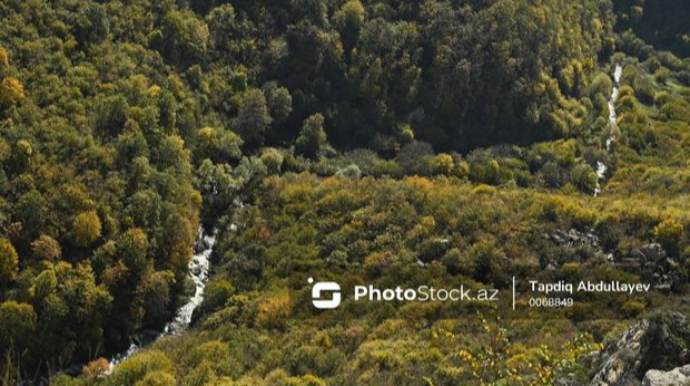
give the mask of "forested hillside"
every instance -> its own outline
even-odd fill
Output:
[[[630,30],[649,43],[653,44],[659,48],[670,50],[679,55],[686,57],[690,54],[690,27],[681,15],[687,16],[687,4],[680,0],[664,0],[660,1],[642,0],[621,0],[615,2],[619,17],[618,28],[622,31]]]
[[[598,366],[589,353],[599,351],[636,319],[660,308],[676,308],[688,291],[690,224],[690,69],[687,6],[681,1],[581,0],[288,0],[127,0],[1,0],[0,5],[0,363],[2,385],[53,383],[57,385],[550,385],[564,377],[586,384]],[[444,285],[460,282],[504,288],[516,273],[554,279],[592,277],[650,281],[659,291],[633,302],[587,298],[552,321],[536,324],[507,318],[494,308],[478,306],[463,310],[423,305],[357,309],[347,306],[331,314],[313,315],[308,298],[307,277],[415,285],[428,279]],[[194,290],[187,274],[198,234],[215,228],[219,241],[212,254],[213,274],[191,329],[182,336],[164,337],[108,374],[107,359],[125,350],[136,337],[162,329]],[[646,273],[621,267],[649,243],[659,244],[671,268]],[[612,75],[617,65],[623,68],[619,86]],[[619,96],[610,106],[614,86]]]

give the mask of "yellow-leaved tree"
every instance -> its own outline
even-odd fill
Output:
[[[85,248],[89,246],[97,239],[101,236],[101,223],[97,213],[92,211],[82,213],[76,216],[72,225],[72,240],[75,245],[79,247]]]

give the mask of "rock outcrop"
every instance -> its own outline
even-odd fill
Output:
[[[567,231],[558,230],[547,237],[556,244],[562,246],[566,246],[572,248],[586,247],[596,251],[602,250],[600,241],[597,235],[592,232],[581,232],[575,229],[571,229]]]
[[[601,366],[592,381],[590,386],[640,386],[644,377],[649,374],[649,382],[660,380],[663,373],[690,363],[690,322],[687,317],[679,313],[661,313],[639,322],[629,330],[624,335],[616,344],[609,347],[601,355]],[[650,370],[658,370],[658,372],[650,374]],[[670,374],[666,379],[672,379]]]
[[[667,256],[667,254],[660,244],[653,243],[645,245],[634,251],[634,255],[639,261],[641,269],[641,275],[642,279],[645,283],[649,283],[653,285],[655,289],[665,292],[671,291],[675,284],[683,279],[674,274],[678,263],[674,258]]]
[[[667,372],[656,370],[652,370],[648,371],[643,379],[642,384],[644,386],[686,386],[690,385],[690,364]]]
[[[620,340],[614,345],[609,347],[602,354],[601,366],[600,369],[592,381],[591,386],[625,386],[640,385],[639,380],[635,384],[637,371],[640,367],[642,342],[649,328],[649,320],[642,320],[626,332]]]

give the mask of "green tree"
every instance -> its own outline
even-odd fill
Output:
[[[24,99],[25,95],[24,87],[22,83],[15,78],[11,77],[7,77],[0,82],[0,108],[8,108],[13,105]]]
[[[167,133],[172,133],[177,123],[178,103],[173,94],[167,90],[162,90],[158,96],[159,123],[165,129]]]
[[[9,58],[9,54],[5,48],[1,46],[0,47],[0,71],[3,71],[9,68],[10,64]]]
[[[281,170],[284,160],[283,156],[277,149],[271,148],[267,148],[262,151],[261,160],[266,167],[269,174],[280,174]]]
[[[126,99],[120,95],[108,97],[98,102],[96,109],[97,109],[96,126],[98,130],[107,135],[118,135],[123,129],[127,120],[129,112],[129,105]]]
[[[213,8],[206,18],[208,24],[210,35],[210,48],[217,55],[222,57],[233,51],[233,47],[237,42],[240,27],[240,23],[237,19],[235,10],[231,4],[223,4]],[[208,2],[206,1],[193,1],[198,7],[208,8]],[[205,9],[202,13],[206,13],[209,9]]]
[[[234,126],[244,141],[248,144],[254,146],[262,146],[266,137],[266,131],[272,121],[266,100],[266,98],[261,90],[257,89],[251,89],[243,94],[237,118],[234,121]]]
[[[158,165],[162,170],[170,169],[181,175],[186,175],[189,171],[190,167],[189,160],[190,156],[189,151],[185,146],[185,141],[179,135],[173,135],[171,136],[166,136],[161,142],[158,152]]]
[[[19,262],[18,255],[14,247],[9,240],[4,239],[0,239],[0,288],[6,288],[8,284],[16,278],[18,273]]]
[[[264,85],[263,90],[270,113],[274,125],[285,122],[292,111],[293,99],[288,89],[283,87],[278,87],[277,82],[270,82]]]
[[[170,272],[151,272],[143,277],[136,290],[137,295],[136,298],[145,314],[144,319],[144,325],[153,328],[163,325],[170,315],[171,295],[170,285],[174,282],[174,275]]]
[[[148,238],[146,234],[142,229],[136,228],[127,231],[120,236],[117,242],[117,255],[125,264],[129,268],[137,275],[143,273],[147,265]]]
[[[96,3],[94,4],[90,4],[80,9],[80,13],[75,23],[76,36],[80,43],[86,45],[93,43],[97,44],[102,42],[107,38],[110,31],[110,22],[106,10],[101,4]]]
[[[206,59],[206,55],[209,38],[209,31],[207,25],[202,21],[198,19],[194,13],[190,12],[185,12],[171,11],[163,18],[161,31],[154,38],[153,44],[160,47],[161,54],[170,62],[179,68],[185,69],[195,64],[203,63]]]
[[[38,239],[31,243],[31,249],[34,257],[39,260],[43,260],[53,262],[57,261],[61,257],[62,251],[59,242],[47,235],[41,235]]]
[[[24,232],[29,235],[40,233],[45,219],[45,213],[44,202],[42,194],[36,190],[33,190],[21,196],[15,208],[15,215],[18,221],[21,222]]]
[[[305,120],[299,135],[295,143],[297,152],[315,160],[319,156],[322,149],[326,142],[326,133],[324,129],[324,117],[320,114],[315,114]]]
[[[178,283],[182,283],[187,274],[188,268],[188,264],[192,256],[192,247],[195,236],[195,232],[189,220],[177,213],[168,217],[164,225],[165,231],[163,238],[165,241],[165,245],[164,249],[166,258],[165,267],[169,269],[175,273],[175,278]]]
[[[231,131],[209,127],[205,127],[198,131],[198,137],[195,149],[195,158],[198,162],[206,159],[210,159],[218,163],[225,163],[240,159],[242,155],[241,147],[244,142],[238,135]]]
[[[30,304],[20,303],[11,301],[0,304],[0,353],[1,351],[4,355],[13,344],[15,349],[20,351],[27,348],[28,342],[32,338],[32,334],[36,328],[37,316],[33,308]]]
[[[359,38],[362,29],[364,25],[366,12],[364,7],[359,0],[349,0],[335,13],[335,20],[336,26],[341,33],[343,44],[349,51],[355,46]]]

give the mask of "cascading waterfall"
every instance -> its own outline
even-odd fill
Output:
[[[605,149],[606,155],[610,154],[612,144],[616,139],[618,129],[617,126],[617,113],[615,107],[615,102],[617,101],[619,93],[620,81],[622,76],[623,68],[619,63],[615,67],[613,75],[614,77],[614,83],[611,96],[608,102],[609,112],[609,129],[610,131],[605,143]],[[605,179],[608,168],[603,161],[597,161],[597,168],[596,172],[598,177],[594,194],[595,198],[601,194],[601,186]]]
[[[215,232],[211,234],[206,234],[202,226],[198,232],[196,247],[196,252],[189,264],[189,276],[195,285],[195,293],[183,306],[179,308],[174,319],[169,322],[161,333],[157,335],[153,341],[163,336],[172,335],[176,335],[185,330],[190,324],[194,310],[200,305],[204,298],[204,292],[209,273],[210,263],[210,257],[216,241],[216,237]],[[132,343],[126,351],[111,358],[108,373],[111,373],[119,364],[139,351],[142,347],[142,343]]]

